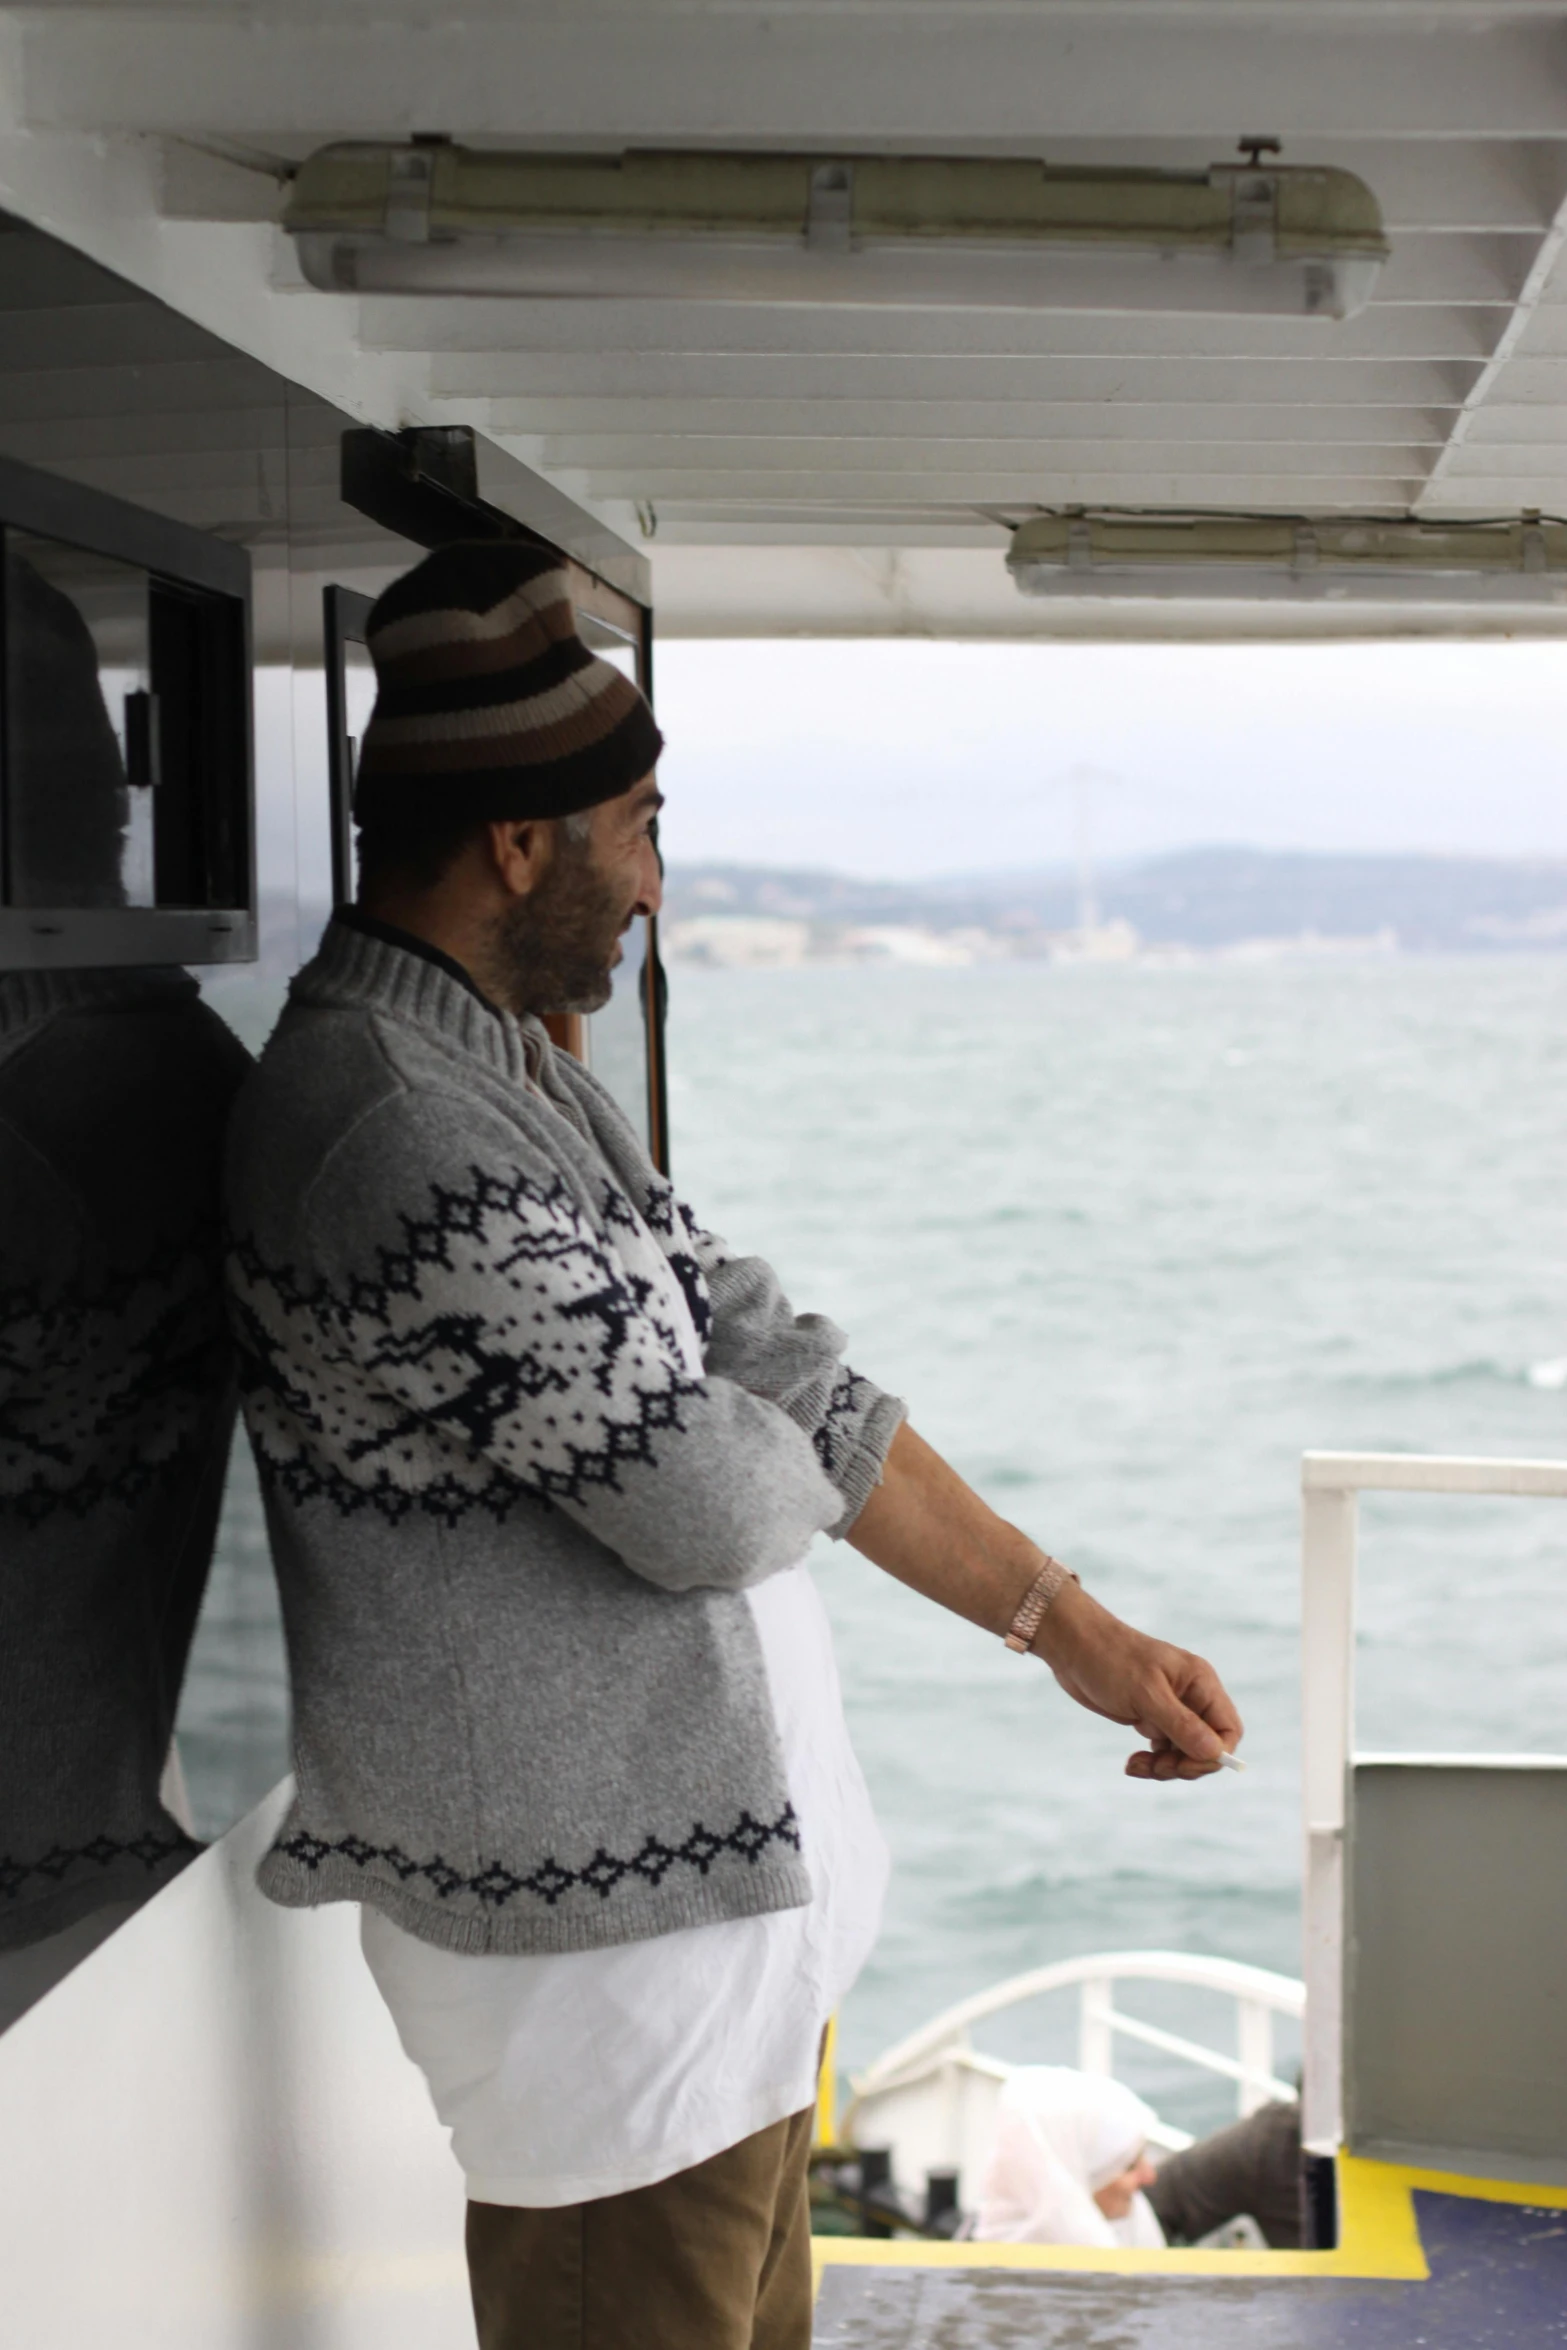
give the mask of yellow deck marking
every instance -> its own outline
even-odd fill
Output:
[[[1044,2270],[1181,2277],[1280,2278],[1320,2277],[1419,2281],[1428,2278],[1412,2197],[1415,2189],[1539,2208],[1567,2209],[1567,2188],[1477,2178],[1385,2163],[1345,2154],[1337,2162],[1342,2242],[1329,2252],[1203,2251],[1192,2249],[1126,2249],[994,2243],[949,2243],[824,2237],[812,2242],[817,2281],[828,2266],[883,2266],[895,2268]]]
[[[836,2055],[837,2017],[835,2013],[828,2021],[824,2034],[817,2089],[815,2143],[819,2147],[830,2147],[836,2143],[837,2118],[836,2109]]]

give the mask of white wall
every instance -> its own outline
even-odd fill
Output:
[[[252,1873],[282,1814],[285,1786],[198,1860],[0,2040],[0,2257],[6,2350],[327,2350],[472,2350],[474,2338],[462,2251],[463,2185],[418,2073],[406,2060],[359,1952],[357,1907],[284,1913],[257,1894]]]

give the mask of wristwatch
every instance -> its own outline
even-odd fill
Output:
[[[1007,1648],[1025,1654],[1030,1648],[1044,1615],[1067,1582],[1080,1583],[1080,1577],[1060,1562],[1047,1556],[1044,1565],[1024,1596],[1004,1640]]]

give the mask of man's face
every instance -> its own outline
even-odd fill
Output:
[[[621,939],[637,917],[657,912],[663,892],[656,843],[656,815],[663,801],[654,775],[649,775],[623,794],[586,812],[585,837],[573,837],[566,820],[557,820],[552,855],[537,886],[505,918],[503,946],[512,1001],[518,1010],[591,1012],[604,1006],[613,991],[612,971],[622,958]]]

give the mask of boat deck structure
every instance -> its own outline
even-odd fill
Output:
[[[817,2350],[1294,2350],[1512,2350],[1567,2341],[1567,2188],[1459,2176],[1342,2156],[1338,2165],[1340,2243],[1330,2252],[1166,2250],[1098,2254],[1065,2248],[833,2242],[818,2247]]]
[[[1184,641],[1567,637],[1567,0],[472,0],[448,10],[417,0],[0,0],[0,549],[92,617],[149,855],[126,905],[63,904],[13,889],[9,763],[0,758],[0,964],[8,971],[250,962],[278,984],[304,959],[344,875],[366,602],[434,543],[522,531],[560,552],[594,642],[649,683],[656,636]],[[1309,1454],[1304,1472],[1303,2136],[1338,2217],[1310,2251],[1124,2253],[838,2237],[818,2244],[817,2342],[858,2350],[1563,2350],[1567,2337],[1567,1756],[1366,1755],[1353,1734],[1355,1522],[1361,1491],[1420,1491],[1560,1508],[1562,1461],[1427,1460]],[[363,1966],[353,1911],[281,1912],[253,1880],[288,1797],[282,1736],[246,1745],[252,1657],[236,1652],[224,1739],[162,1798],[196,1856],[0,2032],[0,2253],[6,2350],[472,2350],[460,2172]],[[658,986],[622,994],[587,1048],[658,1155],[667,1140]],[[1242,2095],[1275,2094],[1256,2017],[1226,2061]],[[223,760],[174,762],[205,704],[222,686]],[[9,1854],[25,1881],[104,1847]]]

